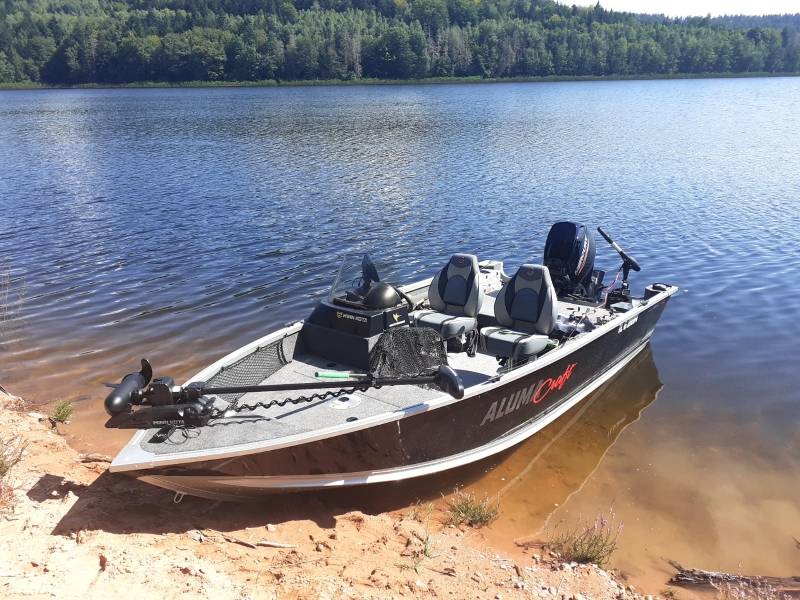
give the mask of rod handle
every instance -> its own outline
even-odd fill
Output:
[[[314,375],[316,378],[325,379],[341,379],[360,378],[364,378],[368,375],[363,374],[347,372],[327,371],[316,371]]]

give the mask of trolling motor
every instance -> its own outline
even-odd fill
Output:
[[[142,369],[138,372],[127,374],[106,398],[104,402],[105,410],[111,417],[105,426],[111,428],[141,428],[157,426],[166,426],[189,425],[197,426],[206,425],[213,413],[213,399],[203,397],[197,390],[196,384],[190,384],[184,388],[174,385],[174,379],[170,377],[152,379],[153,369],[148,359],[141,359]],[[134,410],[133,406],[142,406],[142,409]]]
[[[193,382],[185,386],[176,386],[172,377],[152,378],[153,372],[152,367],[146,359],[141,359],[142,368],[139,372],[127,374],[105,399],[105,410],[111,417],[105,426],[111,428],[142,428],[176,426],[204,426],[213,418],[224,416],[225,410],[215,409],[213,395],[306,390],[337,390],[343,388],[353,388],[363,391],[384,386],[432,384],[457,399],[464,398],[464,388],[462,380],[452,368],[446,365],[440,365],[434,374],[409,377],[384,377],[367,374],[355,379],[347,379],[334,382],[320,382],[222,387],[207,387],[205,382]],[[311,400],[304,397],[285,401],[294,403]]]
[[[623,262],[622,267],[622,280],[621,289],[612,291],[608,298],[616,296],[615,300],[621,300],[626,302],[630,301],[630,292],[628,278],[631,270],[638,272],[641,270],[639,263],[622,249],[600,226],[596,229],[601,235],[621,257]],[[610,299],[608,303],[610,305],[612,303]]]

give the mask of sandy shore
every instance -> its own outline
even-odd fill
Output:
[[[108,472],[102,457],[80,457],[41,414],[12,409],[12,400],[0,397],[0,436],[27,444],[23,460],[5,478],[15,486],[13,506],[0,514],[0,598],[65,598],[147,597],[168,598],[445,598],[642,598],[608,573],[592,565],[567,565],[539,549],[520,550],[515,556],[501,555],[488,547],[480,530],[445,525],[443,512],[425,510],[368,514],[350,510],[324,495],[274,497],[258,504],[238,505],[187,498],[175,505],[172,494]]]

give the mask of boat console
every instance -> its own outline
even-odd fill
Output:
[[[365,253],[359,263],[348,257],[343,261],[336,279],[327,298],[319,303],[303,326],[301,340],[305,350],[333,362],[346,364],[358,368],[367,369],[369,365],[369,353],[382,333],[394,328],[410,325],[409,313],[413,308],[413,301],[399,289],[387,282],[381,280],[376,267],[369,256]]]

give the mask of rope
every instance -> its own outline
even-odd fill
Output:
[[[238,400],[233,402],[223,409],[213,409],[210,414],[209,419],[217,419],[225,416],[225,414],[232,411],[236,413],[247,411],[253,412],[258,408],[268,409],[274,406],[282,407],[288,404],[294,404],[307,403],[316,400],[324,400],[354,393],[357,391],[366,391],[370,386],[365,384],[364,386],[342,389],[334,391],[328,391],[321,393],[316,393],[309,396],[300,396],[296,398],[286,398],[282,400],[274,400],[266,402],[258,402],[251,404],[238,404]]]
[[[607,287],[603,295],[602,302],[604,305],[606,302],[609,294],[614,290],[616,286],[622,271],[622,267],[620,267],[616,274],[614,279],[610,286]]]

